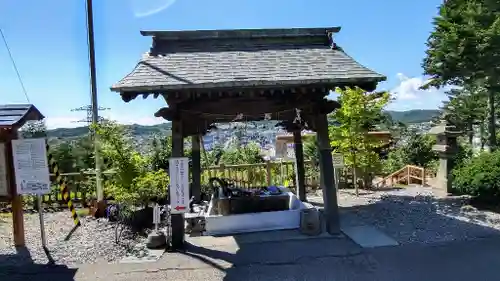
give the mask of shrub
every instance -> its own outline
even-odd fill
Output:
[[[454,157],[454,159],[455,167],[459,167],[464,165],[468,163],[469,162],[473,155],[473,150],[471,145],[464,141],[459,141],[458,145],[458,149]]]
[[[435,137],[431,135],[421,134],[410,134],[402,145],[389,153],[386,160],[384,162],[382,168],[384,174],[390,174],[402,168],[406,165],[413,165],[423,167],[427,169],[435,167],[435,164],[438,159],[438,155],[431,149],[435,143]]]
[[[409,140],[403,147],[403,153],[408,161],[407,164],[414,165],[427,168],[431,164],[433,160],[437,159],[437,155],[432,149],[433,145],[437,142],[435,136],[430,135],[426,134],[418,134],[410,136]]]
[[[134,179],[132,184],[128,189],[121,185],[113,184],[109,186],[111,195],[119,202],[134,206],[141,206],[146,207],[151,202],[159,200],[166,197],[167,187],[169,183],[169,179],[165,171],[148,171]]]
[[[382,170],[383,174],[386,175],[390,174],[404,167],[408,162],[407,158],[402,149],[397,149],[392,151],[388,154],[387,159],[383,161]]]
[[[474,196],[480,201],[488,203],[500,202],[500,150],[493,153],[483,153],[460,166],[457,167],[453,172],[453,189],[459,193]]]

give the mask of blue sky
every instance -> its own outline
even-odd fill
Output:
[[[101,115],[126,123],[153,124],[163,121],[152,116],[164,103],[162,99],[138,99],[125,104],[117,93],[110,92],[109,87],[131,71],[143,53],[149,49],[151,43],[150,38],[141,36],[139,30],[177,30],[210,29],[341,26],[343,30],[336,36],[338,44],[359,62],[388,77],[388,81],[379,85],[379,89],[392,90],[396,99],[388,108],[398,110],[417,108],[437,108],[444,97],[443,92],[436,90],[422,91],[417,88],[426,80],[422,75],[421,63],[425,50],[425,42],[432,28],[431,22],[442,0],[410,1],[386,0],[382,1],[364,0],[210,0],[95,0],[94,5],[94,15],[99,105],[112,108]],[[83,114],[69,111],[74,108],[89,104],[90,98],[85,12],[85,0],[0,0],[0,27],[4,32],[29,95],[30,102],[36,105],[47,117],[48,127],[73,127],[77,125],[71,121],[83,118]],[[27,103],[5,48],[0,41],[0,103]]]

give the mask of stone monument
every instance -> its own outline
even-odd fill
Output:
[[[451,194],[452,185],[451,174],[454,164],[454,157],[458,148],[457,138],[462,132],[457,130],[456,127],[450,124],[445,115],[439,124],[430,129],[429,133],[436,136],[436,145],[433,146],[433,151],[437,152],[439,156],[439,166],[436,177],[436,187]]]

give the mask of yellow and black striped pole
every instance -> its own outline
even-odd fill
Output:
[[[65,201],[68,207],[71,212],[72,216],[75,226],[80,226],[81,224],[78,216],[75,209],[72,201],[70,197],[70,193],[65,179],[62,176],[58,166],[54,158],[49,152],[49,145],[47,144],[46,146],[48,158],[49,165],[52,172],[55,176],[56,182],[60,187],[60,192],[61,190],[63,200]]]

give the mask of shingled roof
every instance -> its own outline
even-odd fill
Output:
[[[153,45],[149,53],[144,56],[130,74],[111,87],[111,90],[122,93],[126,92],[145,93],[159,91],[210,88],[248,87],[282,85],[295,85],[319,83],[330,84],[355,83],[366,83],[384,81],[385,77],[361,65],[332,43],[330,35],[339,31],[338,27],[332,28],[255,29],[238,30],[174,31],[141,31],[142,36],[153,36]]]
[[[23,126],[27,121],[33,121],[42,120],[44,117],[39,111],[36,107],[30,104],[11,104],[9,105],[0,105],[0,128],[4,128],[19,127]]]

